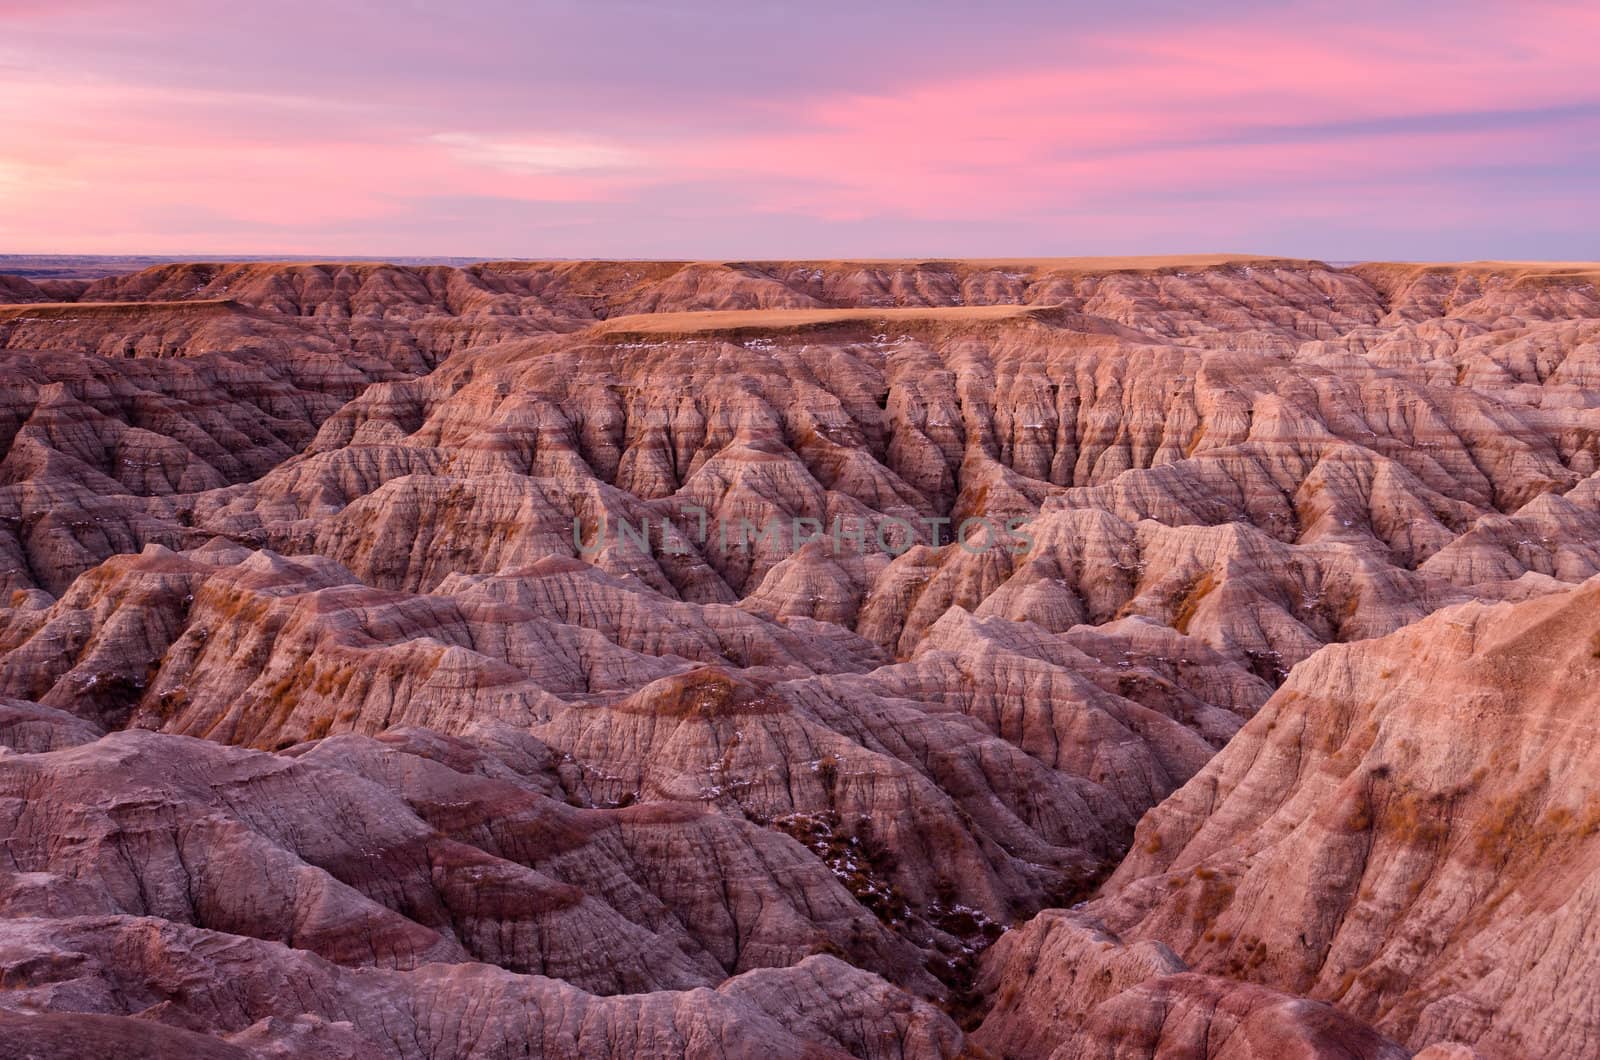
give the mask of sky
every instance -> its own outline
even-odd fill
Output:
[[[1600,259],[1600,3],[1345,1],[1325,4],[1127,0],[1097,3],[870,0],[639,0],[274,0],[0,0],[0,252],[659,258],[1014,257],[1238,251],[1340,260]]]

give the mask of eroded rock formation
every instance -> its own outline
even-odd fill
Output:
[[[495,263],[466,267],[179,264],[72,286],[0,283],[0,801],[0,1036],[33,1055],[395,1056],[1202,1056],[1589,1055],[1598,1046],[1588,934],[1595,807],[1588,739],[1600,661],[1600,303],[1592,271],[1486,265],[1429,267],[1214,258],[1150,262]]]

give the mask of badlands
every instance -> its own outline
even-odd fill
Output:
[[[167,264],[104,279],[0,279],[0,1056],[54,1058],[927,1057],[1439,1059],[1600,1056],[1600,266],[1573,263],[1365,264],[1220,257],[1001,261]]]

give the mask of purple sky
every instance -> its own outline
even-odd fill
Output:
[[[1592,3],[1175,3],[1133,0],[1082,7],[1040,2],[549,2],[440,3],[0,0],[0,252],[668,257],[1010,256],[1245,251],[1337,259],[1598,258],[1600,202],[1600,6]]]

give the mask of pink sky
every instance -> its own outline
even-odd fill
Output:
[[[1110,11],[1053,4],[588,2],[230,4],[0,0],[0,252],[680,257],[1023,255],[1241,250],[1327,258],[1595,258],[1600,157],[1600,9],[1591,4],[1201,4],[1127,0]]]

